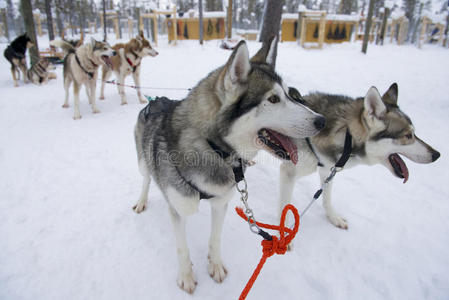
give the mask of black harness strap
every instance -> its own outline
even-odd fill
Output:
[[[319,158],[314,149],[312,145],[309,137],[305,138],[307,144],[309,148],[315,157],[316,157],[318,161],[317,165],[320,167],[321,167],[325,166],[321,163]]]
[[[349,129],[347,129],[345,137],[345,141],[343,150],[342,154],[332,169],[331,175],[326,179],[326,183],[330,182],[333,178],[338,170],[339,169],[343,168],[349,159],[352,152],[352,136],[349,131]],[[312,202],[306,207],[302,214],[306,212],[313,202],[319,198],[323,191],[322,187],[314,194]]]
[[[238,183],[244,179],[243,164],[243,162],[241,158],[237,158],[238,165],[232,168],[235,178],[235,182]],[[223,150],[213,142],[209,140],[207,140],[207,141],[209,145],[214,151],[216,153],[223,159],[224,159],[228,158],[231,154]]]
[[[89,72],[82,66],[80,61],[76,53],[75,54],[75,58],[78,64],[83,71],[88,75],[89,75],[90,79],[93,79],[94,75],[94,72]]]
[[[339,168],[343,168],[349,159],[352,151],[352,136],[349,131],[349,129],[347,129],[345,137],[345,141],[342,155],[341,156],[335,165],[335,167]]]

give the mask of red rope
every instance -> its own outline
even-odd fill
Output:
[[[267,240],[265,239],[261,242],[263,254],[260,261],[242,292],[238,300],[244,300],[247,296],[258,276],[262,268],[268,257],[270,257],[275,254],[280,254],[282,255],[286,253],[288,244],[293,240],[298,231],[300,218],[297,209],[293,205],[289,204],[283,208],[280,225],[273,225],[256,222],[259,227],[279,231],[280,237],[272,236],[272,240]],[[285,226],[285,221],[288,210],[293,213],[295,220],[295,224],[293,229],[287,228]],[[241,207],[235,207],[237,214],[245,220],[249,220]]]

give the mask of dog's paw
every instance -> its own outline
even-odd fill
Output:
[[[14,86],[15,87],[19,87],[19,84],[15,83]]]
[[[146,204],[141,205],[139,202],[138,205],[137,203],[134,207],[133,205],[133,210],[137,213],[139,214],[140,213],[146,210]]]
[[[104,94],[103,96],[102,94],[99,98],[99,100],[105,100]]]
[[[209,257],[208,272],[212,279],[218,283],[220,283],[224,280],[227,275],[227,271],[226,269],[220,261],[219,263],[213,262]]]
[[[64,104],[63,103],[62,108],[69,108],[69,104]]]
[[[335,226],[339,228],[347,230],[348,229],[348,225],[346,219],[338,215],[327,215],[328,220]]]
[[[192,294],[196,288],[197,282],[194,275],[192,271],[188,272],[190,273],[184,274],[178,274],[177,283],[178,287],[190,294]]]
[[[129,103],[125,100],[122,100],[121,103],[121,105],[126,105]]]
[[[77,120],[81,119],[81,115],[76,115],[72,118],[75,120]]]
[[[94,114],[96,114],[100,113],[100,110],[97,108],[95,108],[92,110]]]
[[[287,251],[291,252],[292,250],[293,252],[294,248],[293,242],[289,242],[291,243],[287,246]]]

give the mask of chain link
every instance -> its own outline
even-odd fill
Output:
[[[249,206],[248,201],[248,196],[247,183],[245,177],[243,180],[238,183],[236,183],[236,187],[237,191],[241,194],[241,200],[245,207],[245,213],[247,216],[247,220],[249,227],[252,233],[259,234],[261,230],[259,226],[256,224],[256,220],[253,211]],[[240,187],[240,182],[244,183],[243,187]]]

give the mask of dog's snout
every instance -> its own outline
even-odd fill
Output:
[[[317,116],[313,123],[316,129],[319,130],[323,129],[324,128],[326,123],[326,119],[322,116],[318,116],[318,118]]]
[[[435,150],[432,154],[432,162],[436,161],[440,156],[440,152],[436,151]]]

